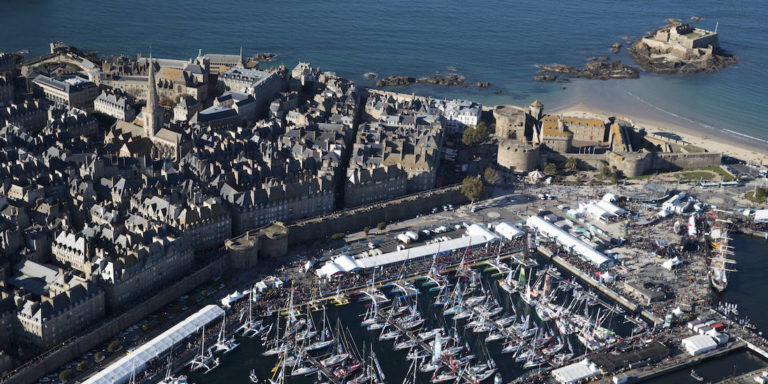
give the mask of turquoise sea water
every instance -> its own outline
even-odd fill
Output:
[[[757,1],[663,1],[621,2],[602,0],[586,2],[542,0],[536,1],[405,1],[401,0],[352,2],[335,0],[309,2],[296,0],[225,2],[190,0],[184,2],[137,0],[131,2],[70,0],[0,0],[0,51],[30,50],[31,54],[44,54],[51,40],[61,40],[87,50],[94,50],[106,54],[147,54],[151,45],[154,55],[183,58],[196,56],[197,52],[236,53],[242,45],[246,56],[262,50],[279,54],[277,62],[292,66],[302,59],[366,85],[374,84],[361,75],[369,70],[384,76],[394,74],[425,76],[454,67],[471,82],[491,81],[491,89],[463,88],[411,87],[406,92],[475,99],[487,104],[524,104],[540,98],[548,108],[583,103],[609,108],[628,114],[640,110],[661,120],[719,132],[735,132],[768,141],[768,126],[764,118],[768,105],[768,76],[763,72],[768,63],[768,33],[763,24],[768,16],[768,3]],[[555,63],[582,65],[587,57],[608,55],[611,43],[622,41],[621,35],[638,36],[672,17],[688,20],[692,15],[704,18],[694,25],[712,29],[718,21],[721,45],[741,58],[740,63],[719,73],[672,76],[643,75],[639,80],[609,81],[576,81],[569,84],[544,84],[533,82],[534,64]],[[631,60],[623,52],[617,56],[627,62]]]

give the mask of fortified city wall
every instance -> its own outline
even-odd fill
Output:
[[[434,207],[446,204],[457,204],[466,202],[467,198],[461,193],[461,185],[453,185],[442,188],[413,194],[399,198],[341,211],[327,215],[295,222],[289,226],[288,243],[292,245],[311,241],[338,233],[362,230],[366,225],[374,229],[379,222],[391,222],[406,218],[414,217],[419,213],[427,213]]]

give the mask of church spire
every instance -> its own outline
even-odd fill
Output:
[[[159,104],[154,69],[154,64],[152,60],[152,56],[150,51],[150,56],[148,62],[149,66],[148,71],[148,89],[146,105],[144,109],[144,129],[147,137],[152,137],[160,126],[161,111],[159,109]]]

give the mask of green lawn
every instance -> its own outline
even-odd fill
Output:
[[[701,179],[706,180],[712,180],[715,176],[716,175],[711,172],[703,171],[693,171],[689,172],[683,172],[682,171],[681,176],[683,179],[692,180],[696,181]]]

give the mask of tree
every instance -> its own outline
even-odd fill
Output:
[[[557,175],[558,173],[558,169],[555,163],[550,162],[546,164],[544,169],[544,173],[551,176],[553,175]]]
[[[339,240],[344,238],[345,234],[343,233],[335,233],[331,235],[331,239],[334,240]]]
[[[370,228],[369,226],[365,226],[363,229],[364,234],[367,236],[369,234]]]
[[[114,340],[108,345],[107,350],[109,353],[113,353],[117,351],[120,347],[121,346],[121,342],[118,340]]]
[[[466,128],[462,135],[462,143],[468,147],[472,147],[476,146],[479,142],[479,140],[477,136],[476,130],[472,128]]]
[[[463,181],[461,189],[462,194],[463,194],[472,202],[476,201],[483,197],[484,193],[484,186],[482,182],[479,177],[475,177],[467,176]]]
[[[476,125],[475,130],[478,137],[482,140],[483,140],[487,137],[489,133],[489,129],[487,125],[483,122],[481,121]]]
[[[576,158],[571,157],[573,158],[570,158],[566,161],[565,166],[566,170],[570,171],[571,172],[575,172],[579,170],[579,160]]]
[[[601,168],[600,173],[600,175],[604,178],[609,178],[613,172],[611,168],[609,166],[605,165]]]
[[[499,172],[495,169],[491,167],[487,167],[484,171],[483,175],[485,180],[490,184],[496,184],[500,182],[501,180],[501,176]]]
[[[477,126],[465,129],[462,136],[462,143],[467,146],[472,147],[476,146],[487,138],[489,133],[489,129],[484,122],[479,122]]]
[[[86,360],[82,360],[77,364],[76,369],[79,371],[83,371],[87,368],[87,364],[88,364]]]
[[[387,225],[386,223],[382,221],[377,224],[377,228],[380,232],[381,231],[385,229]]]
[[[69,380],[73,375],[73,371],[70,369],[64,369],[59,375],[59,377],[60,381],[65,382]]]
[[[99,351],[94,354],[94,361],[97,362],[97,363],[102,361],[104,357],[103,353],[100,351]]]

